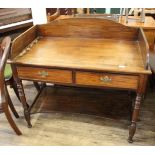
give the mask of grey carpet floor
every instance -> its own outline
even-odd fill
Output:
[[[155,111],[154,104],[155,92],[148,92],[146,96],[145,100],[142,106],[140,116],[140,120],[138,123],[137,130],[135,135],[133,144],[129,144],[127,141],[129,120],[123,117],[119,119],[114,119],[107,117],[102,117],[93,115],[70,113],[59,112],[45,113],[40,113],[32,115],[32,122],[33,126],[31,129],[27,128],[25,120],[23,114],[23,109],[20,102],[19,102],[12,89],[9,88],[9,92],[13,102],[21,118],[15,120],[18,126],[24,135],[20,136],[17,136],[10,127],[6,119],[4,114],[0,114],[0,145],[12,145],[16,146],[21,145],[47,145],[51,146],[55,145],[66,146],[92,146],[97,145],[101,146],[114,145],[124,145],[128,146],[143,145],[155,145]],[[34,98],[37,93],[31,82],[24,82],[24,86],[27,98],[27,103],[32,103]]]

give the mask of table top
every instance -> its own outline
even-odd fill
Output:
[[[137,73],[138,72],[148,72],[144,68],[141,52],[139,46],[138,41],[130,41],[110,39],[82,38],[72,38],[52,37],[44,37],[39,39],[37,43],[33,45],[31,49],[21,56],[17,56],[14,61],[17,63],[22,64],[42,66],[58,67],[71,68],[82,69],[103,70],[114,71],[133,72]]]

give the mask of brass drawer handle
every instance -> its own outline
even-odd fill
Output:
[[[38,74],[42,77],[47,77],[48,76],[48,72],[44,71],[39,71],[39,73]]]
[[[100,81],[104,82],[105,83],[111,82],[112,80],[110,77],[106,76],[102,77],[100,77]]]

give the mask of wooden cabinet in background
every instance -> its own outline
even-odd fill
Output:
[[[146,38],[148,42],[150,51],[151,53],[154,49],[155,43],[155,22],[154,18],[150,16],[146,16],[145,18],[145,22],[143,23],[138,20],[137,19],[136,21],[137,17],[129,16],[129,18],[128,23],[126,23],[124,15],[123,17],[119,19],[119,23],[120,23],[127,26],[134,27],[139,27],[143,28],[144,32],[145,32]]]
[[[33,26],[31,10],[30,8],[1,8],[0,11],[0,33],[3,33],[23,28],[27,28],[31,26]],[[23,22],[25,23],[22,23]]]

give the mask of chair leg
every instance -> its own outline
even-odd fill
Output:
[[[11,110],[16,118],[19,118],[19,116],[12,102],[7,89],[6,87],[6,93],[8,100],[8,104]]]
[[[13,129],[17,135],[22,135],[21,131],[19,129],[16,125],[13,119],[12,118],[11,114],[10,114],[7,102],[3,102],[5,103],[2,103],[3,110],[8,121],[10,125]]]

